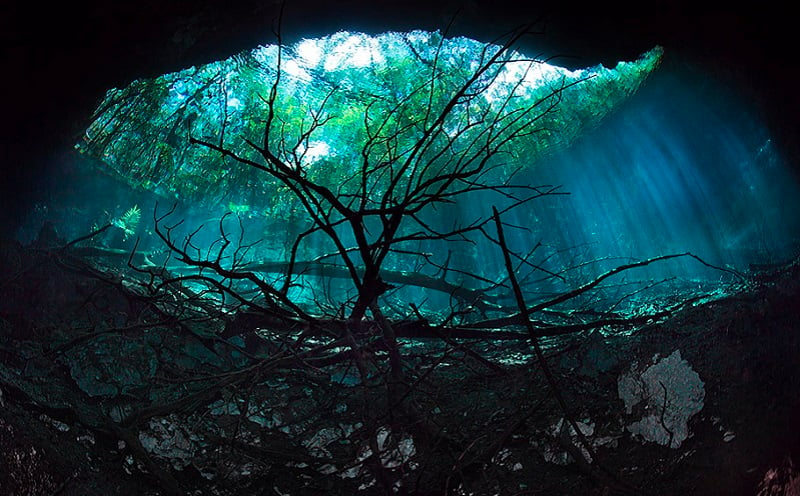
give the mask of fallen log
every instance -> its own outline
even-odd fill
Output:
[[[492,288],[480,289],[470,288],[451,283],[442,278],[438,278],[415,272],[388,270],[381,270],[381,277],[385,282],[398,285],[420,287],[446,293],[468,304],[497,304],[500,298],[496,295],[486,294]],[[130,258],[134,263],[150,265],[154,264],[152,260],[159,256],[163,257],[167,254],[163,252],[131,252],[126,250],[101,247],[97,246],[77,246],[69,248],[69,253],[79,256],[94,257]],[[339,278],[350,279],[350,274],[346,267],[328,263],[313,261],[296,261],[293,265],[293,276],[312,276],[326,278]],[[240,269],[252,272],[286,274],[289,268],[289,263],[284,261],[263,261],[249,264]],[[178,273],[182,271],[182,267],[167,267],[168,271]]]

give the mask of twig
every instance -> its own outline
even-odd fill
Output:
[[[571,413],[552,373],[539,343],[538,338],[528,317],[529,311],[525,303],[521,288],[514,273],[511,257],[505,239],[499,212],[493,206],[493,214],[498,236],[498,243],[501,248],[509,278],[517,303],[530,337],[533,348],[548,383],[567,421],[574,431],[580,443],[589,455],[591,460],[585,459],[581,453],[581,459],[575,459],[580,465],[582,460],[589,468],[596,467],[625,489],[639,494],[640,490],[623,481],[609,469],[601,465],[598,460],[597,455],[593,447],[581,430]],[[595,472],[595,478],[599,475]]]

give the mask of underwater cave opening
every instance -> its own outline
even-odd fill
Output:
[[[539,128],[517,137],[494,158],[506,171],[488,179],[501,185],[511,177],[518,185],[557,185],[556,194],[521,203],[506,213],[509,248],[520,254],[537,247],[525,277],[538,282],[529,286],[534,300],[566,290],[622,264],[670,253],[692,252],[713,265],[744,272],[750,267],[782,262],[796,255],[800,240],[800,187],[753,109],[734,92],[711,80],[697,81],[699,70],[689,75],[656,50],[612,69],[597,67],[572,72],[514,51],[481,90],[484,98],[455,108],[453,121],[442,128],[442,136],[470,130],[491,112],[520,112],[519,101],[552,105],[531,121]],[[276,78],[277,48],[269,45],[225,60],[109,91],[69,168],[77,176],[54,179],[51,198],[39,202],[18,235],[22,241],[32,241],[43,221],[52,221],[69,240],[109,222],[114,227],[95,240],[110,248],[130,249],[138,236],[140,250],[165,251],[154,233],[151,214],[157,200],[162,212],[175,202],[174,220],[183,223],[173,234],[179,239],[206,225],[191,238],[195,249],[209,253],[221,241],[217,225],[224,216],[226,232],[240,231],[251,261],[287,261],[294,239],[313,224],[299,203],[268,175],[190,142],[190,137],[217,140],[250,161],[247,142],[258,142],[267,110],[264,99]],[[277,117],[283,134],[275,144],[281,158],[302,168],[308,176],[349,199],[358,160],[400,160],[410,152],[404,133],[412,137],[423,130],[415,119],[430,104],[429,112],[470,74],[493,49],[465,38],[446,39],[436,32],[390,33],[377,37],[345,32],[284,48]],[[490,236],[469,234],[404,242],[384,261],[384,270],[422,274],[475,289],[504,279],[500,254]],[[441,230],[460,228],[486,218],[489,206],[514,202],[483,187],[419,212],[419,221]],[[655,296],[729,277],[689,258],[646,266],[624,277],[623,288],[678,279],[653,290]],[[337,247],[317,231],[299,243],[296,256],[304,260],[332,259]],[[408,288],[394,295],[440,312],[448,307],[448,293]],[[381,113],[395,116],[382,122],[400,130],[368,147],[369,125]],[[319,299],[312,275],[297,284],[299,299]],[[142,209],[141,224],[126,230],[121,219],[132,207]],[[413,86],[432,63],[441,64],[441,73],[429,83]],[[326,290],[345,292],[332,300],[345,301],[354,296],[341,285],[328,281]],[[340,222],[334,228],[346,245],[356,241]],[[381,218],[366,219],[367,231],[380,231]],[[449,153],[457,155],[470,147],[452,140]],[[380,195],[383,179],[377,178],[367,194]]]
[[[52,193],[38,202],[15,241],[0,243],[0,409],[0,460],[16,460],[11,474],[50,493],[106,494],[112,482],[126,494],[142,494],[141,485],[163,494],[262,494],[265,480],[280,494],[495,494],[500,492],[706,494],[750,491],[796,438],[798,262],[768,274],[749,270],[796,257],[800,219],[798,182],[755,111],[734,91],[698,71],[687,73],[659,47],[617,66],[567,70],[513,49],[424,31],[371,36],[346,32],[281,48],[271,46],[108,91],[82,141],[48,179]],[[596,475],[604,464],[617,468],[620,478]],[[554,467],[578,462],[579,471]]]

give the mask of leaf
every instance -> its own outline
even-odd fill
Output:
[[[141,211],[137,205],[135,205],[129,209],[121,216],[112,220],[111,224],[123,230],[124,234],[123,240],[127,240],[129,236],[133,236],[137,228],[141,218]]]

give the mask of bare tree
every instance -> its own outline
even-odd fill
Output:
[[[221,127],[189,141],[213,158],[218,170],[248,170],[248,177],[263,177],[282,194],[269,200],[290,205],[293,211],[271,227],[286,233],[285,259],[261,260],[255,254],[260,240],[248,241],[247,225],[241,218],[226,213],[216,222],[215,242],[201,240],[202,226],[186,233],[183,220],[173,221],[175,209],[153,212],[154,231],[171,255],[160,259],[136,249],[132,253],[70,243],[57,253],[65,258],[83,256],[126,256],[137,273],[134,282],[102,279],[144,308],[128,327],[88,332],[50,351],[52,355],[85,345],[100,335],[161,327],[192,338],[223,361],[212,373],[152,378],[152,387],[165,392],[125,403],[124,415],[113,420],[107,411],[92,427],[109,430],[135,448],[135,457],[176,495],[181,485],[170,470],[157,465],[136,436],[154,417],[203,414],[192,420],[200,426],[214,410],[226,417],[203,432],[227,448],[269,466],[276,463],[297,475],[314,469],[314,481],[369,472],[387,494],[402,479],[412,490],[429,487],[444,494],[468,482],[473,469],[494,460],[515,432],[546,403],[522,401],[510,414],[474,411],[450,412],[449,420],[439,420],[430,412],[446,409],[435,377],[441,364],[458,359],[477,377],[512,373],[506,366],[467,344],[531,342],[548,385],[574,432],[580,431],[550,371],[538,339],[600,329],[626,329],[672,314],[702,297],[680,298],[656,309],[629,314],[617,308],[656,282],[642,286],[607,285],[618,274],[677,257],[690,257],[704,263],[690,252],[627,262],[574,283],[569,277],[590,262],[577,260],[573,266],[549,269],[540,242],[516,253],[505,240],[504,230],[515,227],[501,221],[502,216],[534,200],[563,193],[558,186],[530,186],[517,176],[521,145],[556,131],[550,128],[567,94],[593,76],[555,80],[533,99],[527,91],[528,75],[543,61],[525,58],[514,50],[531,25],[506,34],[499,42],[485,45],[469,64],[455,67],[444,62],[444,36],[430,56],[414,52],[423,68],[422,76],[406,82],[405,91],[356,96],[367,99],[350,121],[359,124],[350,131],[349,154],[331,159],[349,161],[337,168],[349,173],[332,178],[325,176],[324,163],[310,164],[308,156],[316,139],[338,125],[336,114],[352,90],[317,75],[323,96],[291,123],[284,108],[283,52],[280,34],[274,78],[265,95],[259,95],[265,107],[258,140],[228,125],[227,102],[222,102]],[[498,274],[473,270],[450,257],[453,244],[481,247],[483,257],[503,258]],[[595,453],[583,437],[578,444],[593,456],[568,443],[574,457],[588,475],[630,490],[597,464]],[[435,315],[400,288],[429,289],[449,296],[449,308]],[[437,219],[437,211],[455,203],[478,202],[483,208],[472,218],[451,221]],[[422,358],[402,347],[400,338],[427,339],[436,352]],[[480,427],[500,434],[494,440],[472,428],[454,427],[468,412],[483,419]],[[221,71],[214,72],[190,98],[199,102],[203,89],[226,83]],[[419,448],[415,459],[402,429],[413,429]],[[289,392],[269,384],[269,377],[293,381]],[[331,410],[346,412],[350,423],[330,422]],[[614,299],[596,297],[598,290],[614,289]],[[538,286],[563,288],[532,297]],[[348,439],[348,445],[330,447],[330,438]],[[264,430],[247,427],[256,416]],[[344,387],[348,380],[360,386],[352,392]],[[269,416],[281,407],[286,419]],[[308,259],[312,245],[324,247]],[[176,112],[191,113],[186,102]],[[349,378],[347,371],[356,368],[357,379]],[[415,270],[398,269],[400,260]],[[295,392],[313,388],[315,396]]]

